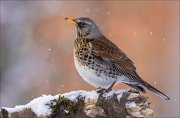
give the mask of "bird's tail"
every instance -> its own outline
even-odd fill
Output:
[[[155,93],[161,97],[162,98],[166,100],[170,100],[170,98],[166,95],[151,85],[145,81],[141,79],[141,77],[136,73],[135,73],[137,78],[137,82],[141,84],[139,85],[141,85],[151,91]]]
[[[154,87],[148,83],[144,81],[143,82],[143,86],[149,90],[155,93],[161,97],[162,98],[166,100],[170,100],[170,98],[166,95]]]

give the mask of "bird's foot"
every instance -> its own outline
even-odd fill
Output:
[[[98,87],[96,90],[97,94],[98,92],[100,96],[101,95],[106,92],[107,93],[113,89],[111,88],[107,88],[109,89]]]
[[[101,95],[106,92],[107,93],[112,90],[112,88],[116,82],[117,81],[114,81],[109,88],[106,89],[104,88],[99,87],[96,89],[97,93],[101,93],[98,95],[102,96]]]

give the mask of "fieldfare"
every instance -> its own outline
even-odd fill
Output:
[[[111,89],[115,83],[123,83],[135,89],[144,93],[145,93],[145,89],[147,89],[155,93],[166,100],[167,100],[171,99],[166,95],[145,81],[137,74],[136,69],[133,62],[128,58],[126,54],[121,51],[116,45],[105,37],[101,32],[93,20],[90,19],[85,17],[80,17],[82,18],[71,19],[73,18],[65,18],[67,21],[72,23],[76,25],[77,31],[77,36],[74,43],[74,61],[76,69],[84,80],[97,88],[101,88],[101,92],[103,91],[107,91],[111,90]]]

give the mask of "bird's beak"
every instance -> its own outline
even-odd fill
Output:
[[[79,25],[77,23],[74,19],[70,18],[65,18],[65,20],[71,23],[76,25],[77,26]]]

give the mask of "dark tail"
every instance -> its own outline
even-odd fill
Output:
[[[162,98],[166,100],[170,100],[170,98],[166,95],[154,87],[148,83],[141,79],[141,77],[139,77],[139,76],[136,72],[135,74],[137,78],[136,77],[136,82],[140,84],[139,86],[141,86],[141,85],[145,88],[146,88],[151,91],[155,93],[161,97]]]
[[[151,91],[155,93],[161,97],[162,98],[166,100],[170,100],[170,98],[166,95],[154,87],[148,83],[142,80],[143,82],[143,84],[142,85],[138,84],[140,85],[136,84],[134,84],[124,83],[131,87],[135,89],[144,93],[146,92],[144,88],[146,88]]]
[[[166,95],[154,87],[148,83],[144,81],[143,86],[147,88],[149,90],[155,93],[161,97],[162,98],[166,100],[170,100],[170,98]]]

